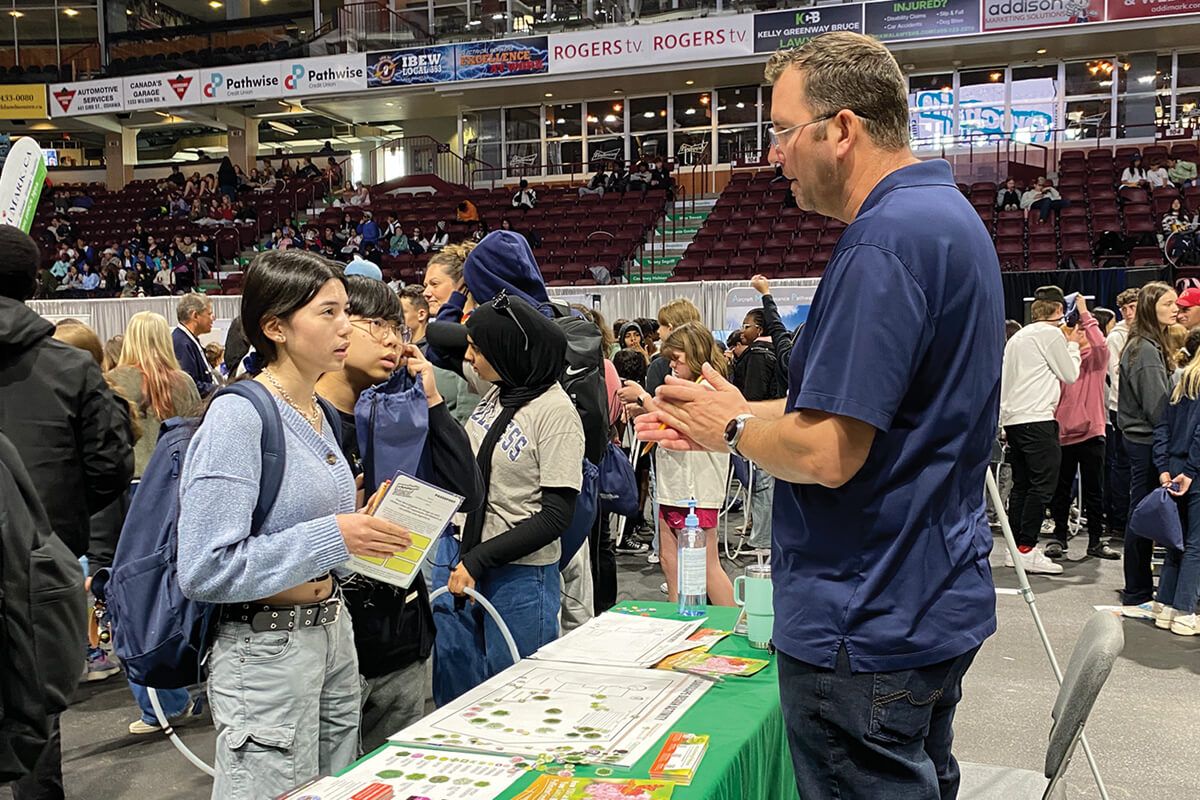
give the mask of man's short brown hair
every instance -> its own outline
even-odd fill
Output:
[[[1117,303],[1118,307],[1121,307],[1131,303],[1137,303],[1140,292],[1139,288],[1128,288],[1120,293],[1117,298]]]
[[[1035,300],[1031,305],[1031,317],[1033,321],[1052,319],[1061,314],[1062,304],[1049,300]]]
[[[852,110],[863,121],[867,134],[875,145],[886,150],[897,150],[907,147],[910,137],[907,93],[904,76],[891,52],[877,40],[857,33],[838,31],[817,36],[799,48],[775,51],[767,63],[764,77],[773,85],[788,68],[800,69],[804,75],[804,101],[817,117],[832,116],[844,109]],[[818,140],[824,136],[824,125],[813,132]]]

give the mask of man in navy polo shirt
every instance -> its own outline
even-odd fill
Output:
[[[985,516],[983,483],[997,424],[1004,330],[999,266],[991,239],[942,160],[919,162],[909,150],[906,84],[894,59],[880,43],[857,34],[841,32],[818,37],[800,49],[775,53],[766,70],[773,85],[771,160],[781,164],[800,207],[849,222],[825,272],[790,360],[787,400],[751,404],[707,365],[703,374],[713,388],[669,380],[638,424],[639,436],[674,449],[732,449],[776,476],[773,545],[775,644],[779,650],[780,694],[801,798],[949,800],[957,795],[960,773],[951,752],[952,724],[964,674],[984,639],[995,631],[994,588],[987,558],[993,544]]]

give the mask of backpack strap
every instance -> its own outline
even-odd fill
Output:
[[[341,417],[338,411],[331,402],[322,397],[317,394],[316,399],[324,414],[326,422],[333,433],[339,450],[343,450],[342,429]]]
[[[243,380],[222,388],[215,394],[214,398],[223,394],[234,394],[247,400],[252,404],[262,420],[261,448],[262,462],[258,499],[252,516],[251,531],[257,531],[271,510],[280,489],[286,464],[286,446],[281,415],[268,389],[255,381]]]

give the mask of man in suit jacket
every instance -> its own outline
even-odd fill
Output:
[[[198,336],[211,332],[213,323],[213,309],[211,299],[200,293],[189,293],[182,296],[177,307],[177,317],[180,325],[172,331],[173,348],[181,369],[193,378],[201,397],[205,397],[217,387]]]

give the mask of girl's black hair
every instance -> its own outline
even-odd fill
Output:
[[[331,261],[309,251],[289,249],[264,251],[254,258],[245,275],[240,312],[245,336],[268,365],[277,358],[276,343],[263,334],[262,323],[273,317],[285,320],[295,312],[309,303],[330,279],[347,282],[339,267]]]
[[[345,276],[348,299],[348,310],[351,315],[371,319],[383,319],[391,321],[403,320],[403,310],[397,293],[380,280],[359,275]]]

